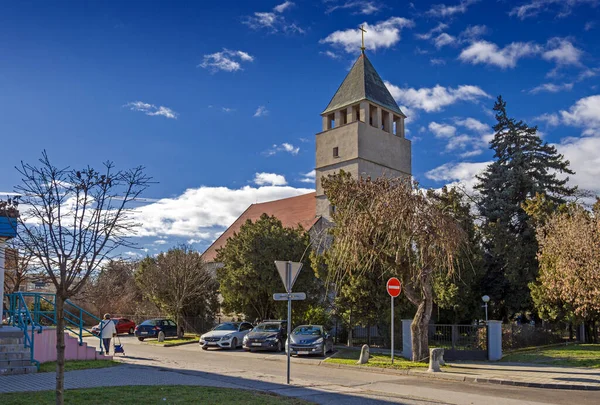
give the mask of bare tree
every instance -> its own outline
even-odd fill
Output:
[[[127,237],[133,235],[136,224],[132,218],[130,205],[151,183],[142,166],[122,171],[115,170],[112,162],[105,162],[100,172],[88,166],[81,170],[66,168],[58,168],[52,164],[44,150],[38,166],[22,163],[17,169],[22,176],[22,183],[14,188],[21,196],[21,211],[18,238],[25,252],[38,262],[56,288],[57,353],[56,404],[64,404],[65,327],[64,302],[81,291],[91,274],[95,272],[103,262],[116,255],[119,247],[131,245]]]
[[[8,244],[5,250],[5,268],[4,291],[6,293],[10,293],[20,291],[22,286],[24,285],[33,278],[40,278],[37,272],[39,269],[35,264],[34,256],[26,250],[19,246],[19,239],[13,239]]]
[[[356,272],[380,272],[394,275],[400,279],[406,296],[417,308],[411,327],[412,333],[413,361],[421,361],[428,357],[428,326],[431,316],[434,295],[433,286],[435,272],[451,273],[455,266],[455,257],[465,240],[465,235],[458,222],[438,208],[436,204],[428,199],[425,193],[409,180],[384,178],[355,180],[349,174],[343,172],[323,178],[322,183],[331,204],[335,206],[334,215],[333,242],[330,249],[333,267],[329,272],[339,281],[343,281],[344,276]]]
[[[197,315],[205,317],[212,316],[216,308],[217,300],[217,283],[214,275],[203,260],[200,254],[185,245],[170,249],[165,253],[161,253],[155,258],[148,257],[141,261],[139,268],[135,274],[136,281],[140,287],[144,295],[160,309],[175,317],[177,322],[178,336],[183,338],[183,317],[187,309],[194,308]]]

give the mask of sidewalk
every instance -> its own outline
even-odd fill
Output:
[[[438,379],[476,383],[487,383],[538,388],[564,389],[575,390],[600,390],[600,369],[556,367],[541,365],[527,365],[520,363],[449,363],[449,368],[443,368],[443,372],[432,373],[423,368],[419,368],[400,370],[361,366],[356,366],[328,363],[322,361],[319,365],[332,368],[357,369],[369,372],[400,375],[406,375]]]

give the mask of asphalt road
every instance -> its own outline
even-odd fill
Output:
[[[251,353],[240,350],[228,350],[212,349],[205,351],[195,344],[167,348],[139,342],[135,337],[121,337],[127,356],[116,356],[125,363],[154,367],[186,373],[200,372],[203,377],[235,384],[260,387],[259,383],[274,384],[282,389],[272,391],[284,394],[295,395],[321,403],[355,403],[363,405],[368,403],[437,404],[481,404],[485,405],[548,404],[600,404],[600,392],[559,390],[505,386],[491,384],[458,382],[369,372],[358,370],[336,369],[317,365],[322,358],[293,358],[291,369],[291,381],[293,388],[286,392],[286,363],[284,354],[259,352]],[[349,393],[347,399],[342,401],[326,395],[314,397],[299,395],[301,387],[325,390],[329,388]]]

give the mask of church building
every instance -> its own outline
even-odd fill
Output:
[[[381,78],[364,52],[364,46],[361,54],[329,103],[322,113],[322,131],[316,134],[316,192],[289,198],[251,205],[203,254],[204,261],[215,262],[217,250],[226,244],[228,239],[249,219],[255,222],[263,213],[279,218],[285,227],[294,227],[300,224],[307,230],[326,227],[331,218],[332,210],[321,185],[321,177],[337,173],[341,169],[355,177],[406,177],[411,175],[411,142],[405,138],[405,117]]]

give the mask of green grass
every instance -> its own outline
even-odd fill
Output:
[[[165,338],[164,342],[160,342],[156,339],[144,340],[145,343],[164,346],[175,345],[179,344],[188,343],[198,342],[199,336],[191,334],[189,335],[185,334],[183,338]]]
[[[361,366],[397,369],[404,369],[422,367],[428,367],[428,363],[418,362],[413,362],[398,356],[394,356],[394,364],[391,363],[391,355],[375,353],[371,353],[368,363]],[[325,363],[352,365],[358,366],[356,363],[360,356],[360,350],[340,350],[331,357],[325,360]]]
[[[306,405],[311,403],[303,400],[284,397],[252,391],[207,387],[181,386],[127,386],[123,387],[105,387],[89,389],[65,390],[65,404],[77,405],[85,403],[86,405],[125,404],[141,403],[142,398],[144,404],[187,404],[222,405]],[[55,404],[55,395],[54,391],[0,394],[0,403],[8,405]]]
[[[573,345],[543,348],[525,352],[520,352],[507,355],[501,361],[510,362],[525,363],[572,367],[585,367],[600,368],[600,344],[577,344]]]
[[[122,363],[112,360],[76,360],[72,361],[65,361],[65,371],[69,371],[86,369],[101,368],[111,367],[116,366]],[[39,372],[52,372],[56,371],[56,362],[48,362],[46,363],[42,363],[40,366]]]

